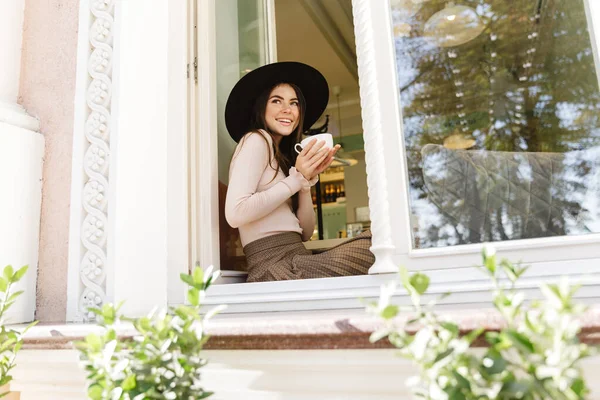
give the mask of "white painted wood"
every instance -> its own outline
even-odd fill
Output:
[[[277,48],[276,25],[276,19],[275,0],[265,0],[266,31],[267,29],[267,63],[273,63],[278,61],[277,53]]]
[[[205,388],[214,392],[213,400],[385,400],[412,399],[405,386],[406,379],[415,374],[415,369],[409,361],[399,358],[394,350],[299,350],[254,351],[250,350],[222,351],[203,351],[202,356],[209,359],[209,363],[203,370],[202,383]],[[77,366],[77,353],[73,350],[23,350],[18,356],[12,389],[21,392],[21,400],[50,400],[60,399],[85,400],[85,375]],[[586,360],[581,364],[592,393],[587,398],[594,400],[600,399],[600,380],[594,379],[600,364],[600,355]]]
[[[187,14],[188,32],[187,51],[189,67],[189,78],[187,84],[187,100],[188,104],[187,113],[187,147],[188,169],[188,195],[187,199],[189,207],[188,236],[188,263],[191,268],[199,259],[198,239],[199,225],[198,209],[197,205],[199,177],[197,148],[198,146],[197,120],[199,116],[197,114],[197,79],[199,71],[197,69],[198,46],[197,45],[198,36],[197,21],[197,0],[187,0]]]
[[[114,167],[110,177],[112,193],[109,214],[111,220],[109,236],[112,240],[108,250],[113,273],[108,276],[107,284],[113,291],[110,301],[118,302],[125,301],[124,312],[133,315],[143,315],[156,306],[166,306],[168,281],[167,262],[168,235],[167,214],[168,171],[169,83],[169,2],[150,2],[143,0],[129,0],[116,3],[115,13],[117,29],[114,95],[118,102],[113,105],[114,123],[111,162]]]
[[[377,300],[381,285],[390,280],[398,278],[395,274],[378,274],[374,275],[277,282],[245,283],[217,285],[211,287],[205,300],[207,307],[226,303],[228,307],[223,313],[240,313],[340,309],[362,309],[366,306],[360,299]],[[433,297],[450,292],[454,294],[443,301],[442,305],[466,308],[491,307],[491,281],[480,271],[473,266],[460,268],[440,268],[427,271],[432,281],[428,293]],[[577,297],[589,303],[600,302],[600,271],[597,260],[579,259],[577,260],[534,263],[518,284],[530,297],[541,297],[538,288],[542,283],[558,281],[561,275],[568,275],[571,282],[582,284],[582,289],[578,292]],[[394,299],[400,304],[410,304],[410,299],[404,291],[400,288]],[[227,275],[228,282],[236,282],[236,277]]]
[[[590,36],[591,45],[592,45],[596,73],[600,88],[600,53],[599,49],[600,39],[600,2],[593,0],[584,0],[584,3]]]
[[[397,89],[391,31],[389,27],[389,5],[385,2],[373,2],[366,0],[353,0],[354,21],[359,72],[359,80],[365,147],[365,156],[369,194],[369,203],[373,241],[372,251],[376,257],[376,261],[369,273],[387,273],[395,271],[397,267],[397,261],[394,257],[394,253],[406,251],[409,238],[409,226],[404,211],[408,209],[407,194],[404,176],[403,155],[401,136]]]
[[[0,262],[0,270],[10,264],[16,269],[29,264],[28,272],[21,281],[13,287],[12,291],[22,290],[25,292],[9,310],[7,317],[10,322],[33,321],[36,303],[36,291],[42,187],[42,174],[44,151],[44,139],[41,134],[12,125],[0,121],[0,194]]]
[[[372,272],[393,270],[392,265],[406,265],[413,269],[455,268],[469,266],[480,261],[481,244],[429,249],[412,249],[407,173],[398,90],[389,3],[353,0],[355,23],[363,115],[371,217],[373,221],[373,252],[377,256],[379,243],[385,243],[390,261],[387,268],[381,270],[376,262]],[[508,241],[495,243],[506,258],[534,263],[551,262],[555,260],[572,260],[575,253],[578,258],[600,261],[600,234]],[[591,17],[597,19],[598,9],[590,1]],[[386,146],[369,146],[382,140]],[[369,126],[370,117],[374,119],[373,126]],[[367,46],[363,43],[374,43]],[[391,226],[385,227],[385,222]]]
[[[197,241],[192,244],[197,247],[198,255],[197,261],[204,268],[212,265],[218,268],[219,264],[219,230],[218,179],[217,114],[216,48],[215,25],[215,0],[198,0],[197,18],[198,24],[198,39],[197,43],[198,59],[198,82],[196,99],[197,105],[194,111],[198,117],[196,121],[196,144],[195,148],[197,173],[195,203],[191,206],[196,207],[199,222],[196,228]]]
[[[168,303],[182,303],[185,298],[185,287],[179,277],[179,273],[188,273],[189,259],[189,246],[188,223],[189,219],[188,186],[188,126],[187,122],[189,105],[187,100],[188,70],[188,36],[190,27],[188,23],[188,1],[173,1],[169,3],[168,80],[168,90],[169,94],[168,107],[167,150],[167,235]],[[189,80],[194,81],[191,75]]]

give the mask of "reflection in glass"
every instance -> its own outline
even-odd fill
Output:
[[[414,14],[392,7],[398,79],[402,108],[404,138],[407,155],[414,247],[423,248],[472,243],[600,232],[600,96],[592,43],[583,0],[567,2],[556,0],[523,1],[491,0],[464,1],[447,7],[446,1],[431,0],[421,3]],[[446,34],[469,40],[439,41]],[[459,19],[459,8],[466,13]]]
[[[455,5],[451,2],[447,4],[446,8],[436,13],[425,23],[424,30],[425,35],[432,37],[439,46],[444,47],[451,47],[460,45],[468,42],[476,38],[485,28],[478,15],[474,9],[466,6]]]

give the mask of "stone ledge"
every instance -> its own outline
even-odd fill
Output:
[[[297,316],[292,313],[284,315],[262,314],[251,316],[221,317],[210,321],[206,329],[211,338],[204,347],[208,350],[270,350],[329,349],[379,349],[392,347],[389,342],[383,341],[373,344],[369,342],[369,336],[381,323],[376,319],[359,313],[309,313]],[[102,328],[96,325],[72,324],[62,325],[41,325],[34,327],[26,334],[24,349],[71,349],[73,341],[81,340],[88,334],[94,332],[102,332]],[[483,326],[487,331],[496,331],[502,328],[502,319],[495,310],[483,310],[479,309],[440,313],[444,318],[457,322],[464,334],[477,327]],[[593,306],[582,318],[581,342],[590,344],[600,344],[600,306]],[[124,339],[130,338],[136,333],[130,325],[122,325],[117,328],[120,337]],[[481,341],[475,345],[484,346],[485,342]],[[400,325],[404,319],[398,320]]]

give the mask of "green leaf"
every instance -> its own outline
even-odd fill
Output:
[[[128,391],[133,390],[136,386],[136,376],[137,375],[134,374],[130,375],[122,382],[121,386],[124,391]]]
[[[449,348],[443,352],[438,354],[434,360],[434,364],[441,360],[445,358],[454,352],[454,350],[453,348]]]
[[[583,379],[581,378],[576,378],[578,379],[574,380],[570,388],[575,394],[578,398],[583,398],[586,393],[587,395],[587,390],[586,385]]]
[[[505,396],[501,398],[523,398],[525,394],[529,393],[531,388],[529,384],[524,381],[514,381],[512,380],[504,384],[501,391]],[[505,397],[507,393],[510,397]]]
[[[484,371],[491,375],[499,374],[505,370],[507,366],[506,360],[501,356],[499,352],[493,349],[490,349],[483,358],[482,361]]]
[[[88,389],[88,397],[92,400],[103,400],[103,389],[100,385],[96,384],[91,386]]]
[[[485,330],[485,328],[481,327],[476,329],[475,329],[465,335],[465,338],[469,344],[469,345],[473,343]]]
[[[515,282],[518,278],[518,276],[514,266],[507,260],[502,260],[500,264],[503,270],[511,282]]]
[[[427,290],[430,282],[430,278],[426,275],[421,273],[417,273],[413,275],[412,275],[410,279],[410,283],[412,287],[416,290],[419,295],[423,295]]]
[[[20,280],[26,273],[28,269],[28,267],[27,265],[22,267],[15,272],[13,276],[13,281],[16,282]]]
[[[383,328],[371,333],[369,340],[372,343],[376,342],[388,336],[390,333],[389,329]]]
[[[14,270],[12,266],[11,265],[7,265],[4,269],[3,274],[4,278],[9,282],[11,282],[13,278],[14,272]]]
[[[6,280],[4,278],[0,277],[0,291],[1,293],[5,293],[8,288],[8,284]]]
[[[189,303],[193,306],[198,306],[200,301],[199,290],[193,287],[189,287],[191,288],[188,291],[188,299]]]
[[[448,393],[448,400],[466,400],[466,398],[463,392],[456,388],[455,388]]]
[[[108,325],[113,325],[116,319],[116,311],[113,305],[109,303],[107,303],[102,306],[102,314],[101,314],[104,320],[104,322]]]
[[[405,288],[410,294],[413,290],[412,286],[410,282],[410,277],[408,271],[405,267],[404,268],[403,266],[399,268],[399,274],[401,282]]]
[[[19,296],[25,292],[21,290],[13,293],[8,297],[7,302],[12,302]]]
[[[508,339],[512,342],[514,346],[518,348],[518,349],[527,353],[531,353],[535,352],[534,346],[530,340],[524,335],[520,333],[513,329],[506,329],[500,334]]]
[[[440,325],[445,329],[453,334],[453,336],[457,336],[459,333],[459,328],[456,324],[449,322],[441,322]]]
[[[99,352],[102,348],[102,339],[97,334],[93,334],[93,333],[86,336],[85,341],[92,351]]]
[[[189,274],[185,274],[181,273],[180,275],[180,279],[185,283],[190,286],[194,286],[194,282],[193,278]]]
[[[196,284],[203,284],[204,282],[204,272],[202,268],[200,267],[195,267],[193,271],[193,276],[192,274],[193,280],[193,282]]]
[[[469,390],[471,389],[471,385],[469,381],[462,375],[456,371],[453,370],[452,373],[453,377],[454,376],[457,381],[458,385],[462,388]]]

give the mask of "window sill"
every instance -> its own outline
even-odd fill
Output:
[[[371,349],[392,347],[388,341],[381,341],[374,344],[369,342],[369,335],[381,325],[380,320],[357,312],[311,312],[313,313],[261,314],[250,316],[221,316],[211,320],[206,329],[211,338],[205,346],[205,350],[279,350],[318,349]],[[102,328],[92,324],[64,324],[60,325],[38,325],[28,331],[25,338],[24,349],[37,350],[73,349],[72,342],[83,338],[88,334],[102,332]],[[440,313],[442,317],[457,322],[462,332],[468,332],[477,327],[484,327],[486,331],[494,331],[503,328],[502,319],[495,310],[485,309],[447,311]],[[582,330],[579,336],[582,342],[595,345],[600,344],[600,306],[595,306],[590,308],[582,318]],[[130,325],[123,325],[117,328],[119,337],[125,338],[133,336],[135,332]],[[400,326],[406,318],[397,320]],[[483,347],[483,341],[476,344]]]

